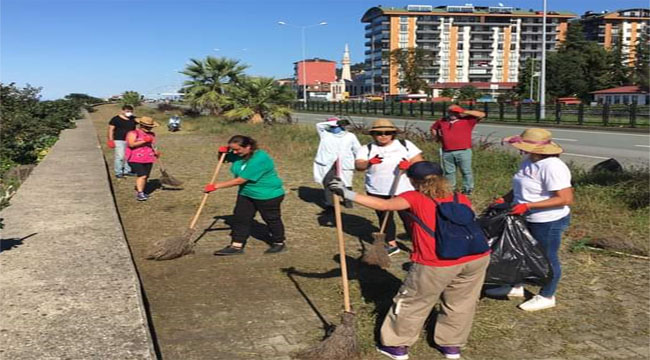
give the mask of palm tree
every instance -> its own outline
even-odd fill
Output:
[[[239,63],[239,60],[225,58],[216,58],[208,55],[205,60],[195,59],[190,59],[190,63],[186,67],[181,73],[191,78],[184,82],[183,92],[186,94],[186,98],[192,107],[202,110],[207,109],[213,114],[217,115],[221,113],[224,106],[228,102],[226,89],[228,85],[236,84],[242,76],[243,72],[248,66]]]
[[[288,106],[295,96],[289,86],[279,86],[272,77],[243,77],[237,86],[231,86],[228,88],[231,95],[229,98],[230,102],[226,105],[232,106],[232,109],[227,111],[223,114],[226,119],[235,120],[244,120],[252,123],[271,122],[281,119],[290,119],[291,110]]]

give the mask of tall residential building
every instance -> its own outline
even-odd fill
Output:
[[[646,8],[634,8],[609,12],[605,11],[601,13],[587,12],[580,19],[587,40],[596,41],[607,49],[613,48],[620,40],[622,43],[622,51],[629,56],[628,64],[633,65],[636,47],[642,33],[650,34],[650,9]]]
[[[541,57],[542,45],[542,11],[501,6],[493,7],[481,7],[468,4],[461,6],[450,6],[409,5],[404,8],[382,7],[369,8],[360,21],[366,24],[365,63],[369,76],[367,82],[373,93],[399,94],[405,91],[398,88],[399,76],[397,66],[388,62],[388,52],[400,48],[415,47],[433,52],[434,60],[424,70],[423,77],[433,88],[435,83],[455,83],[460,87],[465,84],[474,82],[489,83],[491,89],[512,88],[517,81],[520,69],[528,57]],[[577,16],[573,13],[551,11],[547,13],[546,36],[547,50],[554,50],[565,37],[568,20]]]

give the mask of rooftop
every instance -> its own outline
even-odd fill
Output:
[[[644,93],[648,93],[648,91],[643,91],[640,87],[635,85],[630,85],[632,86],[625,86],[606,89],[591,92],[591,94],[611,94],[632,93],[640,94]]]
[[[379,14],[400,14],[443,15],[456,15],[460,16],[475,15],[506,16],[542,16],[543,12],[540,10],[503,6],[473,6],[469,5],[444,5],[435,7],[426,5],[409,5],[405,7],[387,7],[379,6],[371,8],[363,15],[362,22],[367,22]],[[577,14],[569,11],[547,11],[547,16],[572,18],[577,16]]]

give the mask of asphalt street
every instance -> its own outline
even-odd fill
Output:
[[[566,161],[570,161],[585,167],[590,167],[597,163],[613,157],[626,167],[650,167],[650,133],[598,130],[591,129],[557,128],[543,126],[553,133],[554,141],[561,145],[565,151],[561,157]],[[474,140],[487,139],[496,143],[500,146],[500,139],[507,136],[520,134],[523,130],[531,126],[521,126],[506,124],[486,124],[477,124],[474,133]],[[315,123],[335,115],[331,114],[319,114],[297,113],[292,117],[300,123]],[[418,128],[427,132],[431,125],[432,121],[412,119],[405,120],[399,119],[391,119],[399,128],[407,124]],[[370,125],[377,117],[351,116],[350,120]],[[511,149],[509,145],[503,145],[504,148]]]

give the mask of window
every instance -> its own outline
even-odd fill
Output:
[[[624,104],[628,104],[629,102],[629,96],[627,95],[623,95],[623,102]]]
[[[620,97],[619,95],[615,95],[614,98],[614,104],[619,104],[620,102]]]
[[[612,99],[611,96],[607,95],[605,98],[605,103],[610,104],[612,103]]]
[[[403,24],[408,23],[408,17],[404,16],[400,16],[400,23]]]
[[[463,50],[463,43],[458,43],[457,46],[457,50]]]
[[[408,32],[408,25],[404,24],[401,24],[400,27],[400,31],[406,32],[407,30]]]
[[[510,46],[510,50],[515,50],[516,49],[516,45],[515,44],[511,44]]]

